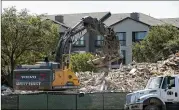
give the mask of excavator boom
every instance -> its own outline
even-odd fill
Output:
[[[96,35],[100,35],[104,37],[103,52],[103,57],[105,57],[103,63],[103,64],[107,65],[106,64],[118,57],[119,58],[120,58],[119,51],[120,49],[119,45],[119,41],[118,41],[116,36],[115,33],[112,28],[110,28],[103,23],[106,20],[111,16],[111,13],[109,12],[99,20],[97,18],[93,18],[89,16],[82,18],[79,23],[76,24],[73,28],[69,28],[65,33],[64,35],[59,41],[56,51],[56,62],[60,62],[63,66],[62,59],[63,59],[62,55],[65,54],[70,54],[71,50],[71,45],[73,44],[86,34],[88,32],[92,32],[96,34]],[[100,57],[102,57],[101,54]],[[115,59],[116,60],[118,59]]]

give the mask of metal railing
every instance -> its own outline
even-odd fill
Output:
[[[4,109],[22,109],[24,110],[29,109],[27,110],[34,109],[64,109],[69,109],[74,110],[87,109],[91,110],[92,109],[99,109],[103,110],[108,109],[116,109],[121,110],[125,107],[124,106],[126,100],[125,98],[127,93],[123,92],[115,92],[93,93],[88,93],[83,95],[85,96],[81,96],[78,94],[63,94],[59,92],[42,92],[44,93],[26,94],[10,95],[6,96],[2,96],[2,101],[1,108]]]

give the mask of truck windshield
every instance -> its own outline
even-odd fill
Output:
[[[146,85],[146,89],[156,89],[160,87],[163,77],[154,77],[156,78],[151,78],[148,82],[147,87]]]

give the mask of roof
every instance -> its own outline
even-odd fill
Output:
[[[91,16],[96,18],[99,19],[105,15],[106,14],[108,13],[106,12],[96,12],[94,13],[84,13],[70,14],[61,14],[64,18],[64,24],[69,27],[72,27],[77,24],[80,20],[82,18],[86,16]],[[48,18],[54,20],[55,20],[55,16],[58,15],[58,14],[54,15],[48,15]]]
[[[152,17],[144,14],[142,13],[138,13],[139,15],[139,22],[142,22],[151,26],[153,26],[165,24],[163,21]],[[112,14],[112,16],[106,21],[106,25],[111,26],[109,25],[113,25],[122,20],[128,17],[130,17],[130,13],[120,13],[116,14]]]
[[[161,20],[169,24],[171,24],[177,27],[179,27],[179,18],[165,18],[161,19]]]
[[[108,13],[109,12],[95,12],[91,13],[84,13],[68,14],[62,14],[60,15],[64,16],[64,24],[69,27],[71,27],[75,25],[76,23],[80,21],[80,19],[86,16],[89,16],[94,17],[98,19],[99,19],[104,16],[104,15]],[[142,13],[138,13],[139,15],[139,22],[152,26],[160,25],[165,24],[167,23],[172,24],[175,26],[179,27],[179,20],[178,18],[168,19],[157,19],[148,15]],[[111,17],[108,18],[104,23],[108,26],[110,26],[116,24],[118,22],[127,18],[130,18],[130,13],[119,13],[115,14],[112,14]],[[48,15],[48,18],[54,20],[55,20],[55,16],[58,15],[58,14],[54,15]]]
[[[150,25],[140,21],[134,19],[130,17],[127,17],[123,19],[109,26],[114,26],[114,25],[124,21],[124,20],[129,19],[133,20],[137,22],[141,23],[145,25],[150,26]]]
[[[60,25],[66,28],[70,28],[68,26],[63,23],[57,21],[52,19],[48,19],[48,18],[45,20],[51,20],[55,23]]]

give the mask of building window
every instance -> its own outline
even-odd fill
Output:
[[[122,63],[123,64],[127,64],[125,63],[126,59],[125,61],[126,57],[126,51],[125,50],[121,50],[121,53],[123,57],[123,59],[119,59],[119,60],[111,63],[112,65],[121,64]]]
[[[99,47],[103,45],[103,43],[104,37],[99,35],[97,36],[97,40],[95,40],[95,46]]]
[[[139,32],[132,32],[132,38],[133,42],[138,42],[144,39],[147,33],[146,31],[143,31]]]
[[[111,63],[111,65],[116,65],[120,64],[121,60],[120,59],[116,61]]]
[[[85,45],[85,41],[83,36],[82,38],[75,42],[77,43],[73,44],[73,46],[80,46],[84,47]]]
[[[121,47],[122,46],[126,46],[126,32],[117,32],[116,34],[117,36],[117,38],[120,42]]]

